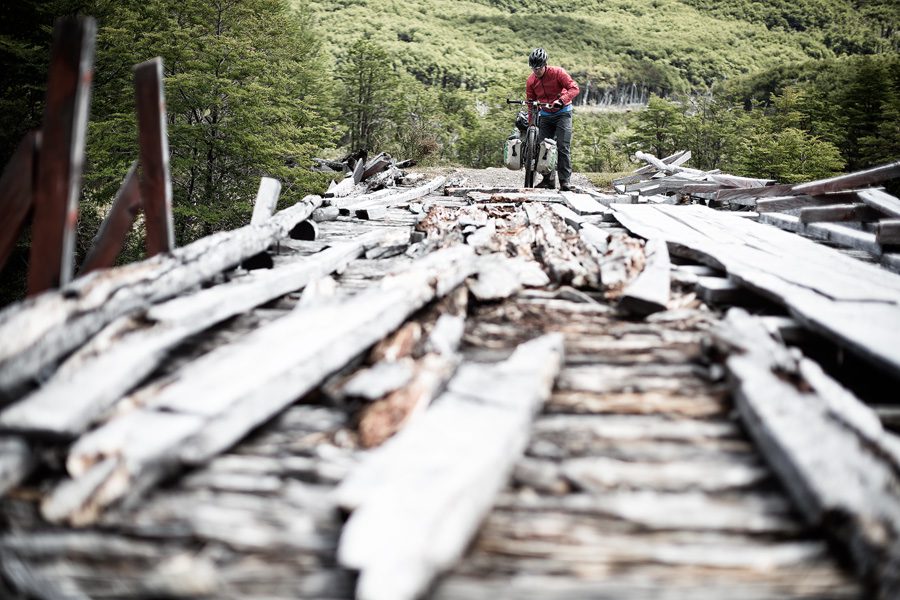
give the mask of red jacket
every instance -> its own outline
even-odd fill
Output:
[[[531,100],[538,100],[544,103],[552,103],[559,98],[564,106],[571,104],[572,100],[577,96],[580,90],[579,86],[563,68],[559,67],[548,66],[540,79],[533,72],[528,78],[526,84],[526,99]],[[543,109],[547,112],[553,113],[560,109],[551,110]]]

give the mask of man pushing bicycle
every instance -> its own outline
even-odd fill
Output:
[[[526,81],[526,96],[529,101],[538,100],[551,106],[540,110],[539,129],[539,139],[552,138],[556,140],[558,152],[557,170],[559,175],[559,189],[563,191],[571,190],[569,183],[572,172],[570,150],[572,134],[572,100],[579,94],[580,87],[562,67],[547,66],[548,54],[543,48],[536,48],[529,54],[529,65],[533,71]],[[543,177],[537,187],[555,189],[555,173],[551,172]]]

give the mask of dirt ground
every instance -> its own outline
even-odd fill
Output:
[[[490,168],[482,169],[451,167],[425,167],[411,169],[412,172],[421,172],[429,176],[445,175],[449,179],[448,185],[471,187],[521,187],[524,183],[524,170],[514,171],[503,168]],[[596,187],[585,176],[579,173],[573,173],[571,180],[572,185],[590,188]]]

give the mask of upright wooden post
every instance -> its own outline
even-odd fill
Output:
[[[104,220],[81,268],[80,274],[85,274],[97,269],[109,267],[113,265],[121,250],[128,231],[132,225],[137,214],[141,207],[141,198],[137,173],[138,162],[134,160],[118,191],[108,214]]]
[[[40,134],[33,131],[26,134],[0,176],[0,270],[4,266],[14,248],[27,216],[33,205],[32,199],[34,178],[35,154],[38,150]]]
[[[54,32],[42,130],[42,142],[37,165],[33,198],[34,204],[33,240],[31,248],[28,278],[28,294],[32,295],[68,283],[72,277],[75,238],[92,76],[96,26],[95,19],[88,17],[73,17],[58,20]]]
[[[165,102],[163,88],[163,67],[161,58],[157,57],[134,66],[134,75],[139,132],[139,152],[142,175],[140,182],[140,190],[146,218],[146,248],[148,257],[174,249],[174,239],[172,209],[172,186],[170,177]]]

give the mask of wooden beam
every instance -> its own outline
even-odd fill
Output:
[[[284,238],[297,223],[306,219],[323,202],[319,196],[309,196],[260,225],[248,225],[237,230],[217,233],[175,250],[172,255],[148,260],[106,271],[99,271],[77,279],[63,290],[15,304],[0,312],[0,402],[21,396],[21,387],[63,358],[116,318],[145,307],[149,303],[165,300],[218,274],[265,250],[276,241]]]
[[[94,522],[105,507],[130,494],[136,498],[162,478],[184,465],[200,465],[233,445],[254,429],[321,384],[323,380],[402,324],[417,309],[458,287],[474,270],[475,254],[469,247],[461,245],[440,250],[419,260],[404,272],[384,279],[376,289],[357,295],[342,303],[330,303],[292,312],[233,343],[214,350],[173,375],[170,381],[147,395],[142,409],[116,417],[77,441],[71,448],[65,465],[73,479],[64,482],[44,501],[44,518],[85,524]],[[95,482],[80,492],[79,481]],[[106,466],[109,459],[115,463],[113,469]],[[296,345],[299,338],[306,340],[301,346]]]
[[[250,223],[252,225],[259,224],[269,219],[275,211],[281,191],[281,184],[279,180],[268,177],[262,177],[255,201]]]
[[[780,212],[808,207],[812,207],[829,206],[846,202],[844,198],[832,198],[827,195],[816,196],[800,195],[793,195],[791,196],[778,196],[769,198],[761,199],[756,202],[756,209],[758,213]]]
[[[709,178],[716,182],[730,187],[746,189],[750,188],[754,189],[767,187],[775,183],[774,180],[766,179],[743,177],[725,174],[710,174]]]
[[[93,67],[96,27],[94,19],[88,16],[59,19],[55,25],[42,127],[42,139],[36,171],[34,190],[34,216],[28,278],[28,292],[30,296],[66,284],[72,279],[74,268],[74,251],[85,143]]]
[[[877,221],[880,216],[876,211],[861,203],[853,204],[836,204],[828,206],[808,207],[800,210],[799,217],[801,223],[854,221],[859,222],[866,222]]]
[[[875,229],[875,238],[878,244],[887,245],[896,245],[900,244],[900,219],[885,219],[876,224]]]
[[[125,317],[110,324],[93,340],[68,359],[43,385],[27,397],[0,413],[0,426],[10,430],[41,433],[66,438],[76,437],[85,431],[92,422],[164,361],[170,350],[187,338],[213,325],[291,292],[301,289],[309,283],[343,268],[368,247],[380,243],[385,236],[385,231],[367,233],[354,241],[337,244],[321,252],[276,269],[241,278],[151,307],[140,318]]]
[[[342,530],[337,558],[343,566],[360,571],[356,597],[371,599],[413,600],[422,594],[438,574],[451,568],[461,557],[525,449],[530,435],[531,423],[550,393],[563,361],[563,338],[557,332],[520,345],[508,360],[492,364],[463,363],[433,407],[377,451],[370,454],[338,487],[337,498],[342,507],[354,511]]]
[[[634,153],[635,157],[648,163],[659,171],[670,174],[677,172],[678,168],[667,164],[663,161],[652,155],[640,151]]]
[[[604,214],[609,212],[608,208],[595,200],[589,194],[582,194],[571,192],[560,192],[563,198],[566,206],[579,215]]]
[[[171,252],[175,246],[172,207],[172,186],[169,168],[169,154],[164,93],[162,59],[157,57],[133,67],[139,132],[139,149],[142,175],[140,185],[146,221],[146,248],[148,256]]]
[[[792,497],[806,520],[845,547],[863,579],[873,585],[872,597],[891,598],[900,594],[900,571],[893,567],[900,562],[900,503],[896,491],[900,486],[900,463],[895,440],[884,431],[875,413],[824,373],[816,363],[792,353],[771,338],[761,323],[743,311],[731,310],[718,336],[722,347],[733,349],[725,364],[731,375],[740,416],[768,462]]]
[[[35,174],[36,157],[39,147],[40,133],[33,131],[26,134],[16,149],[10,160],[4,168],[0,181],[0,242],[0,269],[1,271],[13,250],[33,205],[33,186]]]
[[[109,212],[103,222],[83,263],[79,274],[83,275],[98,269],[113,266],[123,246],[128,231],[131,227],[142,205],[138,173],[138,162],[134,161],[128,171],[114,199]]]
[[[858,196],[865,204],[878,211],[890,217],[896,218],[900,218],[900,199],[881,190],[871,189],[857,191]]]
[[[768,198],[785,195],[789,193],[793,186],[789,185],[768,185],[761,187],[743,188],[719,190],[716,194],[716,200],[732,202],[741,204],[760,198]]]
[[[646,242],[644,249],[646,260],[644,268],[638,276],[627,285],[619,301],[619,307],[629,313],[645,316],[660,311],[666,310],[670,295],[670,262],[666,244],[664,240],[652,239]]]
[[[812,195],[845,190],[858,187],[863,187],[888,180],[893,178],[900,177],[900,160],[866,170],[817,181],[796,185],[792,188],[794,193]]]

